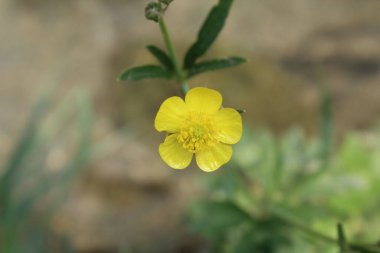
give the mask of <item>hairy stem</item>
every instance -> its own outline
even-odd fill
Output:
[[[181,92],[185,95],[188,92],[189,88],[188,83],[187,85],[186,75],[183,70],[178,61],[178,59],[171,40],[170,37],[168,30],[164,21],[163,17],[160,17],[159,22],[159,26],[165,43],[170,57],[173,63],[177,78],[180,84],[180,88]]]

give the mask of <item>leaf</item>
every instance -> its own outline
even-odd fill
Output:
[[[124,80],[122,81],[131,80],[140,80],[152,78],[169,79],[170,79],[171,75],[168,71],[164,69],[160,66],[154,65],[146,65],[144,66],[136,67],[128,69],[119,77],[119,80]]]
[[[234,203],[230,202],[200,202],[195,205],[193,209],[191,214],[192,224],[193,229],[207,236],[213,237],[217,237],[225,233],[229,229],[237,226],[241,224],[251,222],[251,218],[250,214]]]
[[[373,155],[371,151],[364,141],[357,135],[350,133],[345,136],[345,140],[342,142],[339,154],[342,166],[345,170],[354,172],[358,172],[364,169],[364,172],[371,170],[372,160]]]
[[[91,148],[91,140],[93,116],[91,102],[89,96],[85,93],[78,93],[78,100],[76,106],[71,109],[75,112],[79,112],[78,119],[79,123],[78,127],[79,137],[75,153],[73,153],[70,160],[59,170],[61,172],[54,175],[49,175],[49,180],[45,180],[46,176],[44,177],[40,176],[35,186],[18,199],[14,207],[11,208],[10,213],[6,220],[11,225],[28,218],[33,211],[36,203],[55,189],[60,188],[58,194],[56,193],[49,203],[44,209],[44,217],[48,218],[51,213],[62,203],[64,195],[67,191],[66,187],[79,172],[82,167],[88,162]],[[38,125],[39,130],[44,129],[42,125]],[[42,170],[46,169],[42,167]]]
[[[239,57],[227,57],[229,58],[217,59],[202,62],[194,65],[194,66],[189,69],[189,74],[188,72],[189,77],[191,77],[204,72],[217,70],[236,66],[246,62],[246,59]]]
[[[229,13],[230,8],[234,0],[219,0],[218,5],[214,6],[210,12],[202,27],[198,34],[197,40],[190,48],[186,54],[184,62],[184,68],[188,69],[193,66],[196,61],[200,56],[204,55],[209,48],[217,38],[224,25]]]
[[[150,53],[154,56],[155,56],[158,61],[168,70],[173,70],[174,67],[172,61],[168,55],[161,49],[153,45],[148,45],[147,48]]]
[[[269,218],[267,217],[257,217],[252,220],[251,224],[248,224],[248,226],[243,227],[233,234],[237,235],[230,239],[229,245],[231,248],[231,253],[242,253],[265,252],[282,252],[287,246],[291,244],[291,239],[292,234],[288,232],[290,227],[274,217]]]
[[[12,152],[6,165],[6,166],[1,170],[5,172],[0,176],[0,206],[4,206],[8,205],[7,200],[8,202],[12,189],[13,191],[13,184],[15,184],[23,163],[28,156],[35,147],[36,143],[36,136],[38,125],[44,116],[52,101],[51,102],[50,92],[42,96],[33,107],[28,121],[24,129],[20,139],[16,146],[15,150]]]
[[[320,107],[321,121],[320,132],[321,146],[320,155],[322,160],[326,162],[331,154],[332,146],[333,124],[332,101],[331,95],[330,95],[328,90],[326,86],[321,88],[322,101]]]

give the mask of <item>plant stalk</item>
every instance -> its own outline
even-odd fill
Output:
[[[329,244],[335,245],[339,246],[339,240],[336,239],[332,237],[326,235],[320,232],[315,230],[299,221],[285,214],[284,213],[272,208],[266,209],[266,211],[274,217],[278,218],[279,219],[293,227],[319,240]],[[348,250],[355,250],[360,252],[373,253],[380,253],[380,249],[378,246],[374,245],[366,245],[354,243],[349,243],[347,244]]]
[[[292,227],[319,240],[329,244],[339,246],[339,240],[324,234],[306,225],[300,221],[275,208],[271,207],[270,203],[266,203],[262,209],[264,211],[268,214],[282,221]],[[380,247],[376,245],[369,245],[354,243],[347,243],[348,249],[350,250],[354,250],[365,253],[380,253]],[[244,170],[243,170],[238,166],[236,171],[248,189],[254,184],[252,182],[246,174]]]
[[[187,81],[186,75],[183,70],[178,61],[178,59],[171,40],[170,37],[168,30],[164,21],[163,17],[160,17],[159,22],[159,26],[165,43],[170,57],[173,63],[177,78],[180,84],[180,89],[183,95],[184,95],[188,92],[189,88]]]
[[[282,212],[280,212],[272,208],[268,208],[270,209],[267,209],[268,213],[274,217],[275,217],[290,225],[291,226],[296,228],[303,232],[321,240],[327,243],[333,244],[337,244],[337,240],[333,238],[321,233],[302,223],[286,215]]]

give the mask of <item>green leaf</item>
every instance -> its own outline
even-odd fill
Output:
[[[217,38],[224,25],[229,13],[230,8],[234,0],[219,0],[218,5],[214,6],[210,12],[201,29],[198,34],[197,40],[191,47],[188,51],[185,57],[184,64],[185,69],[192,67],[198,58],[206,53],[209,48]]]
[[[332,103],[332,99],[327,87],[322,87],[321,90],[322,100],[320,108],[321,120],[320,132],[321,146],[320,155],[322,160],[327,161],[327,160],[331,154],[333,136],[332,138],[333,132],[333,122]]]
[[[22,164],[35,147],[36,143],[36,137],[38,125],[44,116],[47,110],[50,106],[51,101],[50,96],[50,92],[42,96],[33,107],[28,121],[24,129],[20,139],[16,146],[15,150],[12,152],[6,165],[6,166],[1,170],[5,172],[0,176],[0,207],[7,205],[6,201],[7,202],[13,188],[13,184],[14,184],[22,168]]]
[[[289,231],[289,227],[278,219],[274,217],[257,217],[252,220],[251,224],[247,226],[242,227],[234,233],[234,237],[230,238],[229,245],[231,250],[227,252],[236,253],[243,253],[266,252],[286,252],[288,251],[283,251],[287,246],[291,244],[291,239],[290,241],[292,235]]]
[[[140,80],[152,78],[169,79],[170,79],[171,75],[168,71],[164,69],[160,66],[154,65],[146,65],[144,66],[136,67],[128,69],[119,77],[119,80],[124,80],[122,81],[129,80]]]
[[[204,72],[217,70],[236,66],[246,62],[246,59],[239,57],[229,57],[227,58],[210,60],[202,62],[199,63],[190,68],[188,73],[189,77],[191,77]]]
[[[168,70],[173,70],[174,67],[172,61],[168,55],[161,49],[153,45],[148,45],[147,48],[150,53],[154,56],[155,56],[158,61]]]
[[[208,202],[204,201],[196,204],[191,212],[192,228],[196,231],[207,236],[213,237],[217,237],[225,233],[227,230],[242,224],[251,222],[251,218],[250,214],[234,203],[230,202]]]
[[[39,175],[34,175],[34,177],[38,177],[36,180],[36,184],[32,188],[16,201],[14,206],[8,207],[10,210],[9,214],[6,218],[9,225],[20,223],[23,219],[27,219],[33,211],[37,202],[44,197],[55,188],[59,188],[60,189],[49,202],[49,205],[45,206],[44,211],[44,218],[48,217],[50,210],[56,209],[62,202],[64,196],[59,196],[65,194],[67,189],[65,189],[74,177],[79,173],[80,169],[84,167],[85,163],[89,160],[91,147],[92,121],[93,123],[92,108],[89,96],[85,93],[84,94],[78,93],[78,100],[75,107],[71,108],[73,112],[79,112],[78,119],[79,123],[78,127],[79,137],[75,153],[73,153],[70,160],[58,171],[62,172],[55,175],[49,175],[49,180],[46,180],[46,176]],[[42,124],[38,124],[38,130],[42,131],[46,129]],[[45,170],[47,169],[41,166],[40,170]],[[73,115],[65,115],[69,117]],[[17,185],[13,185],[14,188]]]

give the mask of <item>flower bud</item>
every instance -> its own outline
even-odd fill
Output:
[[[148,20],[152,20],[156,22],[159,22],[159,18],[161,17],[162,13],[162,8],[160,3],[152,2],[148,4],[145,9],[145,16]]]
[[[159,0],[159,2],[167,6],[171,4],[170,3],[174,0]]]

